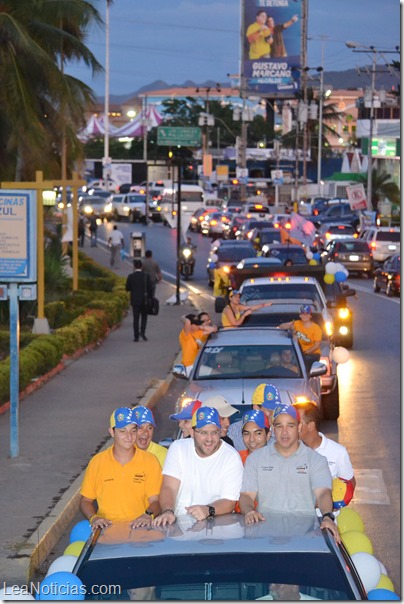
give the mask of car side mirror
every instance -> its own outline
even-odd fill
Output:
[[[175,377],[177,377],[181,379],[186,379],[188,378],[186,368],[183,364],[178,364],[173,366],[172,373]]]
[[[348,287],[346,290],[344,288],[344,296],[346,297],[355,296],[356,294],[356,290]]]
[[[312,365],[309,373],[309,377],[317,377],[323,375],[327,373],[327,367],[325,364],[318,361],[314,361]]]

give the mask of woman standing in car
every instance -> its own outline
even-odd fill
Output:
[[[237,290],[232,290],[229,295],[229,302],[223,310],[221,318],[223,327],[237,327],[242,325],[246,317],[247,317],[254,311],[261,308],[271,306],[273,302],[267,302],[253,306],[245,305],[240,303],[240,292]]]

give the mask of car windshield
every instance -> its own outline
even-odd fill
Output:
[[[266,244],[271,243],[276,241],[280,243],[281,241],[281,234],[279,229],[274,229],[271,231],[262,231],[260,235],[260,240],[261,244]]]
[[[86,564],[79,576],[88,590],[86,599],[110,599],[114,587],[113,600],[158,600],[203,601],[306,600],[351,600],[356,598],[336,557],[330,552],[304,552],[252,553],[209,553],[197,555],[163,555],[158,557],[158,572],[156,572],[156,557],[146,554],[136,559],[137,566],[141,572],[134,571],[133,564],[127,563],[127,559],[95,560]],[[108,595],[103,595],[102,587],[109,586]],[[207,543],[212,540],[206,537]]]
[[[234,247],[226,246],[223,248],[219,247],[217,251],[218,259],[219,262],[238,262],[244,258],[256,256],[256,252],[252,246],[240,246]]]
[[[218,380],[234,378],[250,378],[254,377],[273,378],[302,378],[302,371],[293,345],[268,345],[212,346],[206,346],[199,357],[194,379],[201,379]]]
[[[146,196],[142,194],[140,195],[128,195],[128,202],[133,203],[140,203],[145,201]]]
[[[389,231],[379,231],[376,236],[376,240],[378,241],[393,242],[400,242],[400,232],[394,231],[393,232]]]
[[[244,304],[252,300],[269,300],[292,299],[306,300],[316,305],[317,310],[322,309],[323,305],[321,298],[318,292],[317,288],[314,284],[306,283],[297,284],[284,282],[278,283],[270,282],[272,283],[266,283],[247,285],[243,288],[241,302]]]

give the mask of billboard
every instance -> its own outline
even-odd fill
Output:
[[[301,47],[302,3],[306,0],[242,0],[243,12],[242,59],[243,65],[244,87],[246,92],[268,96],[281,97],[293,97],[300,89]]]

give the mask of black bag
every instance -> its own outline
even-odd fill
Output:
[[[147,314],[150,315],[158,315],[159,311],[159,301],[157,298],[153,297],[154,298],[148,298],[147,301]]]

